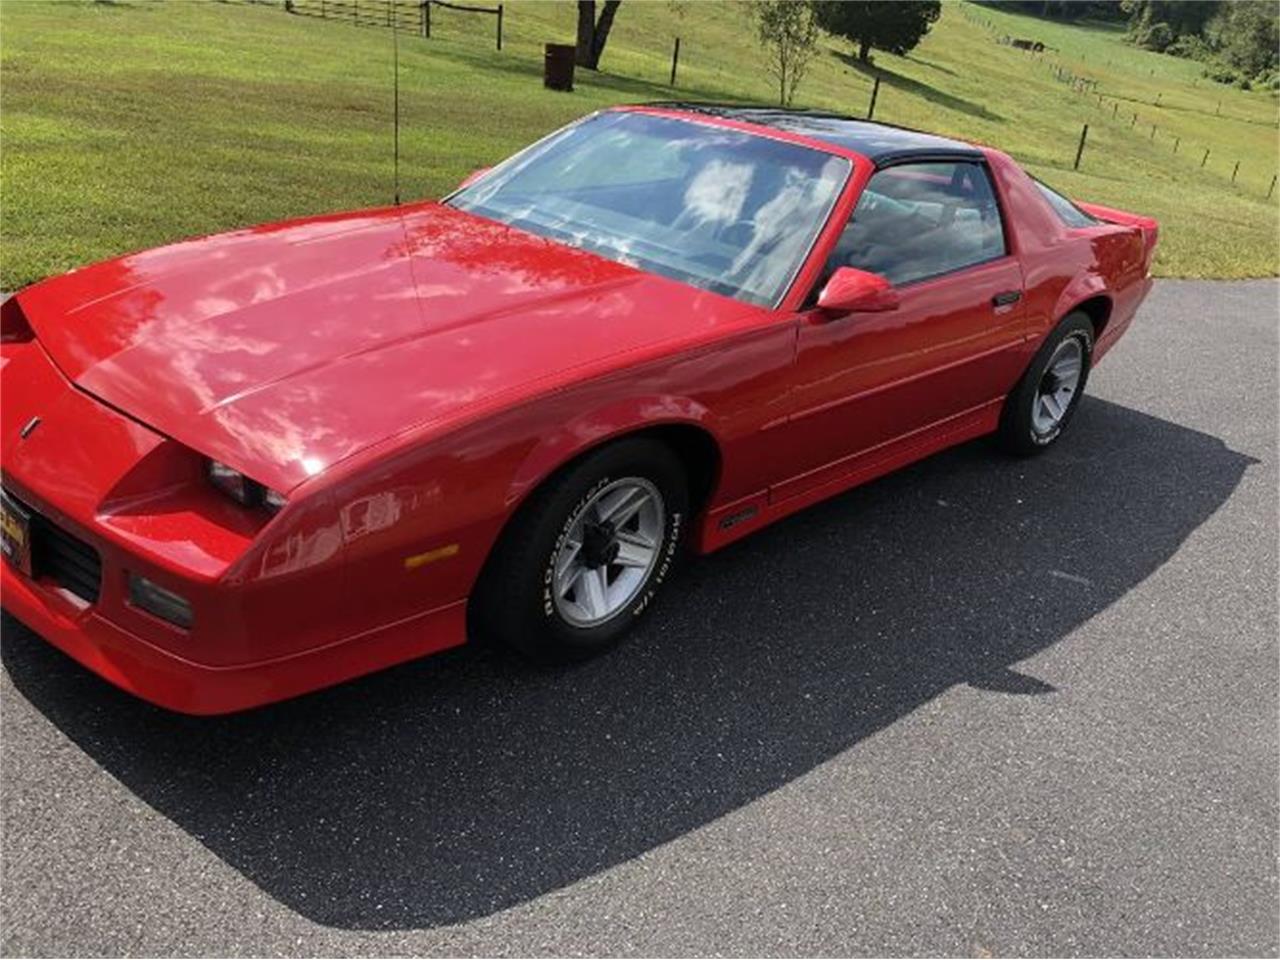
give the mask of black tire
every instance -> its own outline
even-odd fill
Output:
[[[1006,399],[997,435],[998,441],[1007,452],[1019,456],[1030,456],[1045,451],[1057,441],[1072,419],[1084,393],[1090,370],[1095,328],[1087,315],[1076,312],[1067,315],[1047,337],[1018,383]],[[1064,342],[1073,338],[1078,339],[1082,358],[1079,382],[1062,416],[1050,430],[1037,429],[1033,415],[1050,362]]]
[[[689,496],[685,469],[669,447],[654,439],[639,437],[616,441],[567,466],[545,482],[520,509],[503,534],[482,573],[468,609],[472,627],[480,638],[499,642],[539,662],[570,662],[595,656],[615,646],[648,610],[672,573],[681,554],[689,518]],[[552,598],[552,586],[557,555],[579,510],[613,482],[634,477],[648,481],[659,493],[663,510],[662,538],[656,549],[656,560],[630,600],[601,624],[585,627],[571,623]]]

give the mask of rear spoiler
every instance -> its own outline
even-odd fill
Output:
[[[1100,205],[1080,202],[1075,202],[1077,207],[1096,219],[1108,223],[1139,228],[1143,237],[1146,255],[1149,263],[1158,238],[1159,225],[1155,219]]]

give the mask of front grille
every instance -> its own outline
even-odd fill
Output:
[[[33,577],[52,580],[73,594],[89,603],[94,603],[99,599],[101,580],[101,557],[92,546],[69,533],[24,503],[22,507],[30,513],[31,560]]]

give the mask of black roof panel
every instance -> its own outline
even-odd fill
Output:
[[[806,136],[859,153],[878,165],[919,157],[944,156],[980,159],[983,153],[971,144],[906,128],[825,112],[730,104],[669,101],[648,104],[649,106],[680,110],[761,125]]]

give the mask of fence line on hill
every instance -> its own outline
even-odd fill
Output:
[[[336,20],[358,26],[389,28],[413,33],[424,38],[431,38],[433,7],[468,14],[494,16],[496,49],[502,51],[505,4],[499,3],[495,6],[448,2],[444,0],[284,0],[284,10],[292,14]]]
[[[1151,115],[1147,114],[1145,120],[1136,107],[1140,105],[1159,111],[1163,109],[1161,92],[1157,92],[1155,100],[1148,104],[1135,97],[1112,94],[1099,90],[1099,82],[1096,78],[1077,73],[1046,54],[1051,49],[1039,44],[1037,49],[1029,45],[1027,41],[1018,41],[1005,35],[1003,41],[1042,63],[1056,81],[1070,85],[1072,92],[1090,100],[1096,97],[1095,108],[1103,112],[1103,120],[1122,125],[1120,132],[1131,130],[1140,135]],[[975,13],[965,5],[960,7],[962,14],[972,23],[985,29],[994,36],[1000,35],[994,22]],[[1083,127],[1073,169],[1079,169],[1089,124],[1082,121]],[[1236,157],[1229,182],[1235,187],[1242,161]],[[1177,154],[1183,142],[1181,135],[1167,134],[1172,140],[1172,153]],[[1158,121],[1151,121],[1148,138],[1149,142],[1155,142],[1159,133]],[[1264,198],[1270,200],[1276,188],[1277,176],[1274,171]],[[1214,144],[1204,148],[1198,167],[1205,168]],[[1111,109],[1109,117],[1105,112],[1109,101]],[[1119,113],[1124,104],[1125,114]],[[1219,117],[1222,105],[1219,100]]]
[[[1075,72],[1075,68],[1052,56],[1052,49],[1042,43],[1000,35],[995,23],[965,5],[958,5],[964,17],[996,38],[1041,63],[1054,80],[1065,85],[1102,114],[1101,120],[1121,132],[1130,131],[1138,137],[1146,130],[1147,141],[1154,143],[1161,137],[1158,116],[1139,109],[1162,110],[1163,92],[1157,92],[1155,100],[1148,104],[1136,97],[1115,94],[1101,88],[1098,78]],[[330,19],[355,25],[389,28],[414,33],[426,39],[432,36],[432,7],[495,17],[495,49],[502,50],[505,5],[487,6],[443,0],[283,0],[284,10],[294,14]],[[1207,165],[1215,145],[1195,145],[1188,140],[1185,153],[1190,163],[1199,149],[1204,151],[1197,167],[1220,173]],[[1217,155],[1225,165],[1221,175],[1226,179],[1225,166],[1231,166],[1229,181],[1233,187],[1238,184],[1242,161],[1220,150]],[[1087,165],[1086,139],[1089,123],[1082,121],[1082,130],[1076,147],[1073,170]],[[1184,145],[1182,136],[1169,133],[1162,137],[1171,144],[1171,153],[1179,154]],[[868,107],[868,118],[874,115],[879,85],[878,77]],[[1274,194],[1277,178],[1274,171],[1264,197],[1269,200]],[[672,86],[675,78],[678,45],[672,55]]]

